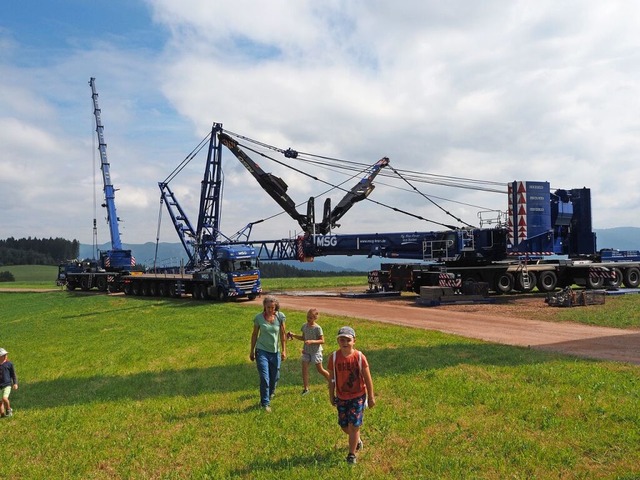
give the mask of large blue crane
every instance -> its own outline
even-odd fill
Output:
[[[158,184],[161,192],[161,202],[165,204],[170,215],[175,229],[189,258],[187,269],[197,269],[209,264],[216,256],[214,251],[220,243],[220,209],[222,182],[221,151],[221,145],[218,141],[217,133],[222,129],[222,124],[214,123],[209,139],[208,154],[203,179],[201,185],[201,193],[198,211],[198,221],[195,229],[169,186],[169,182],[179,173],[186,161],[180,166],[166,179]],[[204,144],[204,140],[197,149],[198,151]]]
[[[110,169],[110,165],[107,158],[107,145],[104,139],[104,129],[101,118],[101,110],[98,103],[98,94],[96,90],[95,78],[91,77],[89,83],[92,90],[92,97],[94,108],[94,114],[96,122],[96,131],[98,139],[98,149],[100,153],[101,168],[103,180],[104,195],[105,201],[103,205],[107,210],[107,221],[110,231],[111,249],[105,252],[101,252],[101,260],[103,268],[114,271],[129,270],[132,264],[132,259],[131,250],[123,250],[119,228],[119,219],[116,212],[115,197],[115,189],[111,180]]]

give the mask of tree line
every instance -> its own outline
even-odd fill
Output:
[[[78,258],[81,243],[77,240],[68,240],[61,238],[44,238],[40,239],[31,237],[18,239],[10,237],[5,240],[0,240],[0,265],[56,265],[70,259]]]

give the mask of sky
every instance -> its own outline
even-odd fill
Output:
[[[367,166],[386,156],[393,168],[378,176],[368,201],[359,202],[342,218],[336,234],[443,230],[442,225],[481,224],[507,208],[506,184],[515,180],[548,181],[552,189],[591,188],[594,229],[640,225],[640,3],[624,1],[539,1],[329,0],[212,2],[203,0],[50,0],[0,1],[0,238],[67,238],[89,244],[109,242],[89,78],[95,77],[122,241],[129,244],[179,241],[157,188],[217,124],[264,144]],[[289,238],[300,229],[263,190],[230,152],[223,150],[224,186],[221,229],[229,237],[254,221],[252,240]],[[290,197],[306,212],[305,200],[314,196],[318,217],[326,196],[336,205],[345,192],[327,185],[349,188],[361,178],[356,173],[299,163],[272,152],[254,158],[263,169],[286,180]],[[192,223],[196,223],[206,156],[200,153],[169,184]],[[464,184],[488,186],[483,189],[450,187],[427,179],[465,179]],[[410,171],[415,181],[404,181]]]

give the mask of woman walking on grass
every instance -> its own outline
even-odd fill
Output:
[[[254,317],[254,325],[251,338],[250,361],[255,360],[260,380],[260,405],[267,412],[271,411],[270,401],[275,394],[280,372],[281,361],[286,359],[286,328],[285,324],[286,316],[279,309],[279,303],[275,296],[267,295],[263,301],[263,311]]]

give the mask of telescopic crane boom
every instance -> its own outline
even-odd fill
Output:
[[[103,267],[113,269],[130,269],[132,262],[131,250],[123,250],[119,228],[119,219],[117,215],[115,201],[115,189],[111,180],[110,169],[110,165],[107,158],[107,145],[104,139],[104,129],[101,118],[101,110],[98,103],[98,94],[96,90],[95,78],[91,77],[89,83],[92,90],[92,97],[94,108],[94,112],[96,123],[96,131],[99,143],[98,147],[100,154],[105,203],[101,205],[107,209],[107,222],[109,226],[111,243],[111,250],[101,253],[101,258],[103,262]]]

